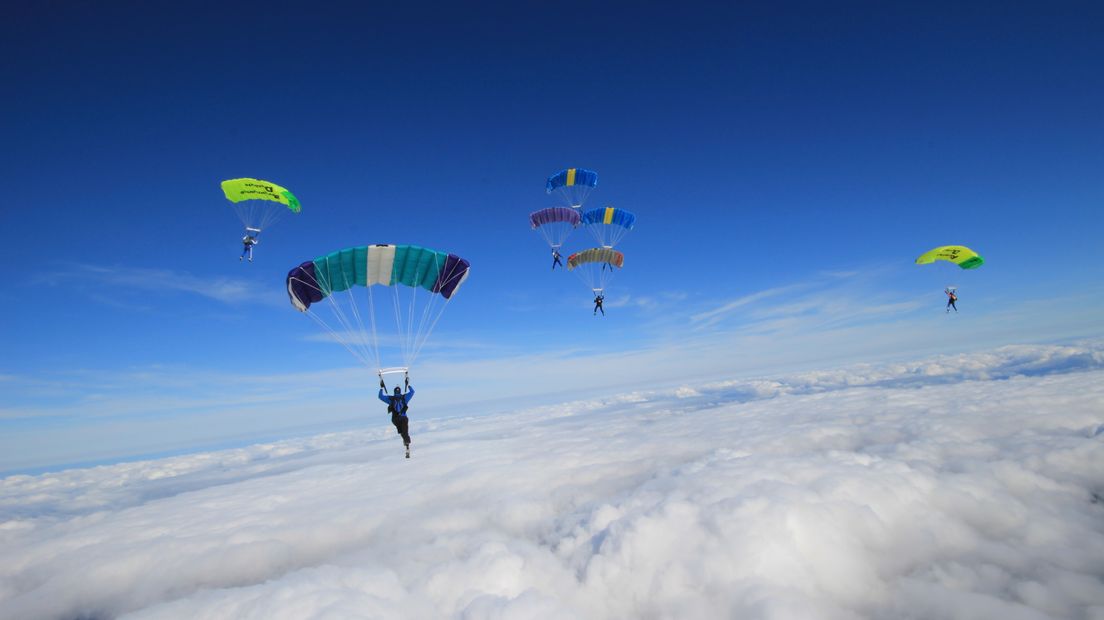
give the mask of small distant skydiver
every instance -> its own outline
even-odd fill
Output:
[[[554,270],[557,265],[563,266],[561,259],[561,254],[559,253],[557,248],[553,248],[552,254],[554,261],[552,265],[552,270]]]
[[[392,395],[385,395],[386,384],[381,376],[380,381],[380,388],[378,398],[383,402],[388,404],[388,411],[391,415],[391,420],[404,442],[406,458],[410,458],[410,445],[411,441],[408,430],[408,423],[407,412],[410,400],[414,397],[414,389],[410,386],[408,376],[404,379],[407,390],[405,396],[397,385]]]
[[[954,289],[948,288],[944,290],[948,297],[946,312],[949,313],[953,307],[957,314],[957,307],[956,305],[957,297],[956,293]]]
[[[253,261],[253,246],[259,243],[255,235],[248,232],[242,239],[243,245],[243,250],[241,256],[239,256],[239,261],[248,256],[249,263]]]
[[[600,293],[594,299],[595,306],[593,314],[597,314],[600,310],[604,317],[604,309],[603,307],[604,295]]]

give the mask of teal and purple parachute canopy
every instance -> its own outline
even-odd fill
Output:
[[[470,265],[468,261],[455,255],[412,245],[373,245],[348,248],[303,263],[288,272],[286,283],[290,300],[293,306],[304,313],[313,304],[324,299],[334,292],[344,291],[355,286],[391,286],[400,285],[422,288],[450,300],[468,276]]]

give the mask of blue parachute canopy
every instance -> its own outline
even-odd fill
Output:
[[[582,222],[585,226],[593,224],[615,226],[631,230],[635,224],[636,216],[631,212],[625,210],[612,207],[606,207],[588,210],[582,214]]]
[[[598,183],[598,176],[595,171],[579,168],[569,168],[556,173],[548,178],[546,186],[546,191],[550,193],[559,188],[563,187],[584,186],[592,188],[596,187]]]

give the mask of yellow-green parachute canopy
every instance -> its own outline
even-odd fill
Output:
[[[979,267],[984,263],[984,259],[974,251],[967,247],[963,246],[952,245],[950,246],[941,246],[933,249],[919,256],[914,262],[919,265],[934,263],[937,260],[943,260],[948,261],[957,265],[963,269],[974,269]]]
[[[234,203],[250,200],[264,200],[276,202],[285,205],[294,213],[300,213],[301,206],[297,198],[286,188],[268,181],[251,178],[239,178],[221,181],[221,186],[227,200]]]

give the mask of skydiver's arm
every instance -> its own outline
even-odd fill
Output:
[[[379,390],[379,394],[378,396],[379,400],[385,403],[390,404],[390,400],[385,396],[384,391],[382,388]]]
[[[405,396],[405,402],[409,403],[412,399],[414,395],[414,390],[412,387],[408,386],[408,388],[407,392]]]

